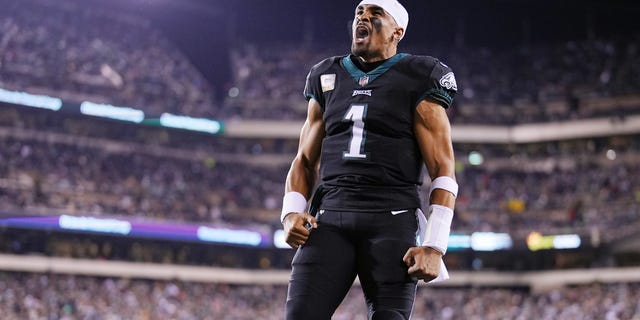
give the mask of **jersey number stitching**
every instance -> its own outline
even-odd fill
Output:
[[[364,147],[366,135],[365,125],[364,121],[366,116],[367,104],[352,104],[343,118],[343,121],[349,121],[353,122],[351,137],[349,144],[349,150],[343,153],[343,158],[348,159],[367,159],[367,153],[364,153]]]

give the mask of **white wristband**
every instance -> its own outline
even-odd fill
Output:
[[[429,216],[427,222],[425,237],[422,246],[430,247],[440,252],[444,255],[447,250],[451,224],[454,212],[448,207],[434,204],[429,206]]]
[[[447,191],[453,194],[454,197],[457,197],[457,195],[459,187],[457,183],[453,178],[446,176],[441,176],[436,178],[432,181],[429,193],[429,197],[433,191],[433,190],[438,189],[442,189]]]
[[[286,216],[291,213],[297,213],[304,212],[307,206],[307,201],[305,197],[301,193],[293,191],[289,191],[284,195],[280,220],[283,222]]]

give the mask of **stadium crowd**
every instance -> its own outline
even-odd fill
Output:
[[[246,209],[274,209],[279,206],[280,190],[283,168],[271,169],[229,162],[218,162],[214,158],[187,160],[138,154],[131,151],[115,152],[103,147],[91,147],[68,144],[52,144],[43,142],[7,139],[0,139],[0,145],[2,162],[0,169],[3,185],[0,194],[0,210],[8,212],[25,212],[45,214],[58,213],[62,214],[103,216],[116,215],[160,220],[193,221],[220,223],[224,221],[247,225],[258,222],[257,218],[238,215],[238,207]]]
[[[282,285],[238,285],[219,283],[204,283],[46,274],[0,272],[0,312],[6,320],[41,319],[89,320],[110,319],[178,319],[182,320],[199,319],[225,320],[282,319],[287,288]],[[412,319],[487,319],[586,319],[640,319],[640,283],[594,284],[567,287],[536,293],[529,292],[526,288],[463,288],[419,287]],[[360,287],[353,287],[334,316],[333,320],[353,320],[366,319],[366,312]]]
[[[210,117],[215,105],[212,87],[202,75],[185,56],[142,17],[102,10],[72,1],[29,0],[3,4],[0,13],[0,88],[51,95],[78,102],[87,101],[139,108],[156,116],[164,112]]]

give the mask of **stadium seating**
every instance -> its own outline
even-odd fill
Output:
[[[286,290],[284,285],[237,285],[221,283],[198,283],[177,281],[143,280],[48,274],[13,273],[0,272],[0,311],[5,319],[35,319],[44,318],[69,319],[120,319],[125,315],[132,319],[200,319],[223,320],[282,319]],[[597,283],[564,288],[540,293],[533,293],[524,288],[441,288],[419,287],[412,317],[416,319],[615,319],[635,319],[639,317],[640,283],[626,283],[601,284]],[[359,287],[354,286],[332,319],[341,320],[366,319],[366,310]]]
[[[186,57],[142,17],[95,9],[70,1],[29,0],[4,6],[0,14],[0,88],[47,94],[78,102],[87,101],[130,107],[139,106],[149,113],[158,115],[165,112],[195,116],[210,116],[215,107],[212,87]]]

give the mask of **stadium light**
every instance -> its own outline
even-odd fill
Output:
[[[484,160],[483,155],[479,152],[475,151],[471,151],[468,155],[468,160],[470,165],[477,166],[482,164]]]

